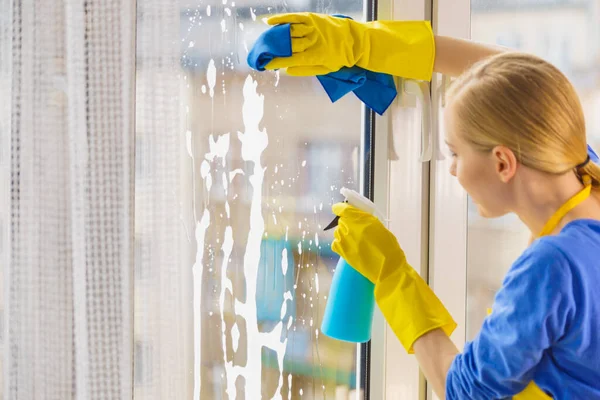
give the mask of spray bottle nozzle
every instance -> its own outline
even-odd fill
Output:
[[[335,216],[335,217],[324,229],[324,231],[327,231],[334,228],[338,226],[338,223],[340,218],[339,216]],[[348,202],[346,199],[344,202]]]

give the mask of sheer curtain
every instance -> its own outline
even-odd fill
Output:
[[[4,333],[2,337],[4,384],[4,399],[123,399],[132,397],[133,353],[132,336],[133,206],[133,131],[135,2],[124,0],[0,0],[0,126],[2,137],[2,222],[3,298]]]

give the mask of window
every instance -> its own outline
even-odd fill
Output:
[[[357,184],[352,180],[357,176],[358,159],[358,143],[339,143],[333,142],[313,141],[304,146],[306,157],[302,157],[306,160],[308,171],[306,177],[310,195],[322,196],[325,193],[330,194],[333,201],[340,201],[339,193],[340,187],[332,186],[332,182],[339,182],[344,186],[354,186]],[[331,181],[322,179],[324,175],[331,176],[335,179]]]
[[[244,397],[248,399],[270,398],[307,399],[335,398],[335,392],[355,389],[357,377],[357,346],[327,338],[319,332],[336,258],[330,249],[333,233],[321,230],[332,219],[330,205],[340,200],[339,190],[343,185],[358,190],[358,149],[362,136],[361,103],[351,95],[332,104],[315,78],[291,77],[282,72],[255,72],[246,67],[248,48],[267,27],[260,19],[267,14],[304,9],[327,13],[343,13],[357,19],[363,19],[363,1],[314,2],[310,0],[289,1],[285,7],[276,2],[261,0],[186,1],[138,0],[136,110],[136,142],[143,158],[138,158],[136,186],[136,277],[135,300],[135,335],[141,343],[152,343],[152,356],[136,344],[136,363],[161,365],[161,373],[136,365],[136,399],[157,398],[203,399]]]

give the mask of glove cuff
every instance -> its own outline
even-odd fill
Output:
[[[414,353],[413,344],[421,336],[435,329],[441,328],[449,337],[457,326],[449,312],[427,284],[410,265],[406,263],[400,268],[395,268],[394,273],[382,274],[375,285],[375,299],[386,320],[402,344],[406,351],[410,354]]]
[[[430,81],[432,76],[435,57],[435,38],[429,21],[373,21],[365,24],[366,28],[361,46],[362,52],[357,57],[357,66],[376,72],[382,72],[405,78]]]

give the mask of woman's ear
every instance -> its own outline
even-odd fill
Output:
[[[512,150],[505,146],[496,146],[492,151],[492,156],[494,160],[495,164],[495,170],[499,177],[502,182],[507,183],[513,178],[516,172],[518,166],[518,162],[516,156]]]

